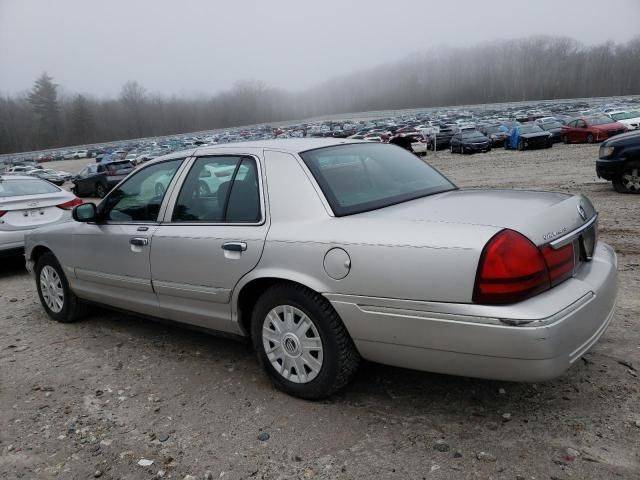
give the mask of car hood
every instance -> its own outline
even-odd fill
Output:
[[[391,228],[392,222],[423,222],[463,224],[513,229],[525,235],[538,246],[580,227],[597,213],[589,200],[580,195],[573,196],[560,193],[507,190],[471,190],[455,190],[418,199],[358,215],[377,220]],[[579,212],[579,204],[585,210],[586,221],[581,218]]]
[[[615,136],[603,142],[602,146],[618,146],[636,144],[640,144],[640,131],[631,131]]]

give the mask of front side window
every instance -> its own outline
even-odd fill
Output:
[[[160,208],[167,187],[184,159],[177,159],[152,165],[142,169],[130,177],[122,184],[112,191],[101,206],[102,214],[105,220],[121,222],[153,222],[157,221]]]
[[[254,223],[260,221],[261,217],[257,167],[256,162],[252,157],[234,156],[199,157],[194,163],[185,180],[175,205],[172,217],[172,222],[245,223]]]
[[[316,179],[336,216],[350,215],[380,208],[433,194],[455,189],[454,185],[437,171],[408,151],[391,145],[374,143],[366,144],[339,145],[312,150],[299,154]]]

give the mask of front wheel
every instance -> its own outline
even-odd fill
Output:
[[[640,161],[633,161],[625,165],[623,172],[621,175],[613,180],[613,185],[615,190],[620,193],[631,193],[640,194]]]
[[[56,258],[52,253],[46,253],[41,256],[36,265],[35,271],[37,288],[40,301],[49,317],[57,322],[68,323],[75,321],[81,317],[84,311],[83,306],[70,288],[67,280],[62,268]]]
[[[355,373],[359,365],[360,358],[353,342],[337,313],[324,297],[302,286],[282,283],[269,288],[259,299],[252,313],[252,339],[259,361],[276,387],[288,394],[307,399],[320,399],[331,395],[346,386]]]

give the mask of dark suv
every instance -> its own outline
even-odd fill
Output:
[[[71,191],[78,196],[95,196],[102,198],[116,185],[130,173],[134,168],[133,164],[129,161],[113,161],[115,162],[100,163],[89,165],[80,171],[77,176],[72,179],[74,186]]]
[[[612,181],[614,187],[617,192],[624,193],[640,193],[640,132],[636,131],[615,136],[607,140],[601,144],[599,152],[599,159],[596,163],[596,172],[599,177]]]

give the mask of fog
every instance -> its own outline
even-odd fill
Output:
[[[560,2],[556,0],[500,2],[458,0],[450,2],[407,1],[403,2],[341,1],[304,2],[289,0],[266,2],[262,1],[222,2],[203,0],[112,0],[99,2],[83,0],[0,0],[0,93],[13,94],[29,90],[35,79],[45,70],[64,91],[102,96],[116,96],[126,81],[136,80],[149,91],[166,95],[189,96],[219,92],[242,80],[259,80],[270,86],[298,92],[322,83],[329,79],[397,60],[440,46],[465,47],[492,40],[518,38],[534,35],[568,36],[588,45],[610,41],[624,43],[639,34],[640,4],[637,0],[616,0],[614,13],[601,1]]]

